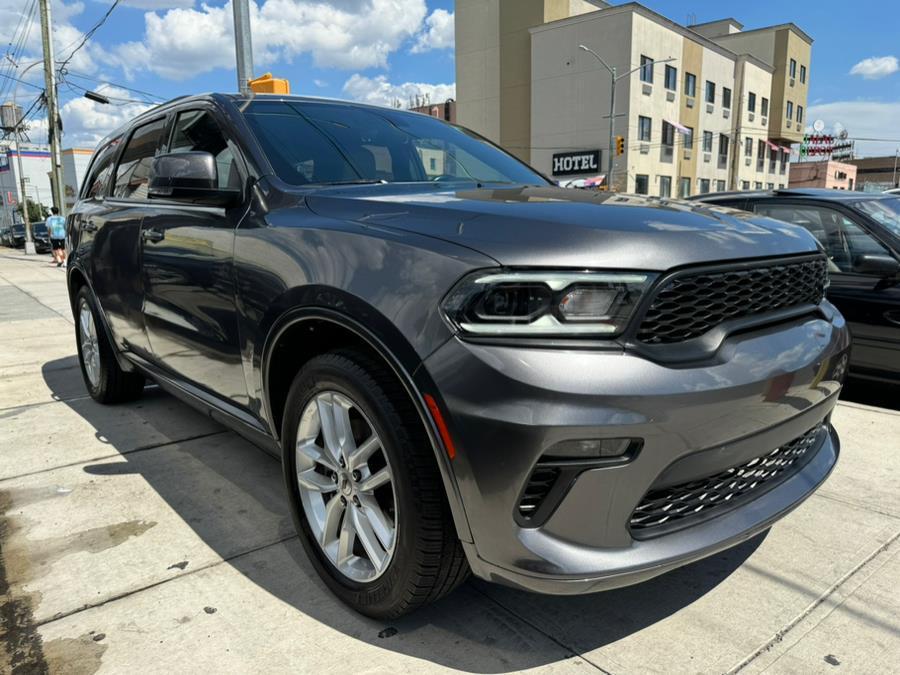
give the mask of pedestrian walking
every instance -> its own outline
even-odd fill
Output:
[[[52,215],[46,219],[46,226],[48,230],[51,244],[53,260],[57,263],[57,267],[62,267],[65,263],[66,258],[65,243],[65,219],[59,215],[59,209],[53,206],[51,210]]]

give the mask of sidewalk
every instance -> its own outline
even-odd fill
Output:
[[[695,672],[896,672],[900,649],[900,412],[842,402],[834,417],[844,445],[838,468],[822,489],[768,533],[720,555],[632,588],[575,598],[535,596],[473,580],[436,606],[390,624],[364,619],[338,603],[317,578],[297,541],[284,497],[280,465],[254,446],[153,387],[136,404],[100,407],[86,395],[75,355],[74,328],[66,296],[64,272],[40,260],[0,247],[0,671],[95,673],[205,672],[419,673],[454,669],[477,673],[524,671],[592,673]]]

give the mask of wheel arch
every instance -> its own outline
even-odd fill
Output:
[[[437,389],[424,368],[418,367],[421,362],[412,347],[395,329],[396,335],[380,335],[366,325],[344,313],[332,308],[319,306],[304,306],[288,310],[272,326],[265,341],[260,364],[263,404],[270,426],[270,431],[280,446],[284,405],[290,385],[302,365],[316,355],[344,347],[355,348],[385,364],[402,385],[413,404],[426,431],[434,457],[440,471],[458,535],[463,542],[471,542],[472,538],[450,459],[439,432],[425,402],[424,393],[437,397]],[[293,349],[298,341],[304,343],[301,349]]]

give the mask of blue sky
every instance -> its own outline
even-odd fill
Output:
[[[259,0],[254,7],[253,19],[257,72],[269,71],[290,79],[294,92],[383,102],[421,92],[440,99],[451,93],[455,78],[452,43],[453,0]],[[102,107],[80,98],[81,87],[104,88],[123,98],[144,99],[142,95],[111,89],[97,80],[147,91],[165,99],[184,93],[235,89],[229,4],[194,0],[123,0],[107,21],[71,61],[69,84],[62,88],[68,144],[89,144],[141,106],[119,100],[119,105]],[[838,10],[838,4],[820,0],[741,2],[725,0],[645,0],[644,4],[680,23],[687,23],[689,10],[698,23],[731,16],[749,28],[794,21],[815,39],[810,77],[809,120],[821,117],[829,127],[839,122],[855,137],[900,139],[896,124],[900,117],[900,74],[897,63],[900,52],[896,28],[900,23],[900,4],[859,0]],[[106,0],[53,0],[58,59],[67,54],[78,40],[111,6]],[[8,51],[19,18],[32,0],[0,0],[0,50]],[[22,65],[39,53],[39,29],[33,28],[23,48],[14,54]],[[859,143],[862,153],[892,152],[898,143]],[[861,62],[862,75],[850,72]],[[0,64],[0,74],[13,72]]]

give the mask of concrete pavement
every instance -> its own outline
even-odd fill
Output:
[[[0,672],[375,672],[392,673],[458,670],[483,674],[516,671],[644,673],[764,671],[779,673],[896,671],[900,653],[900,412],[843,402],[834,416],[844,444],[839,467],[821,490],[770,532],[720,555],[632,588],[576,598],[541,597],[473,581],[439,604],[391,624],[364,619],[338,603],[318,580],[296,539],[283,494],[279,464],[237,436],[154,388],[134,404],[104,408],[87,397],[75,357],[74,329],[65,293],[63,272],[38,259],[0,248]]]

